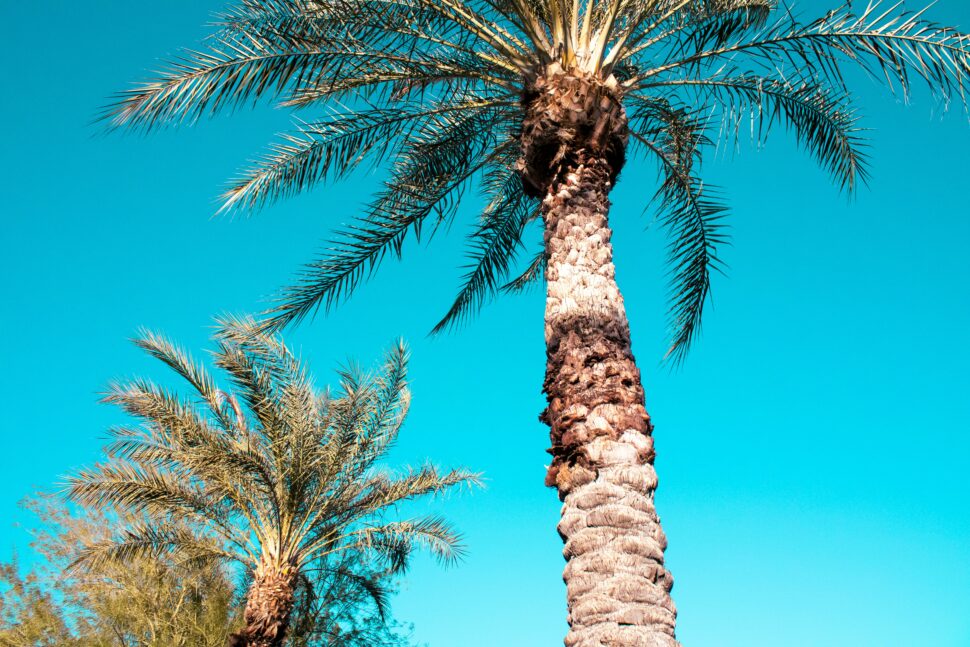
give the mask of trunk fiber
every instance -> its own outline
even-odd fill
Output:
[[[284,642],[295,600],[294,594],[298,574],[296,568],[288,564],[263,563],[257,568],[252,585],[249,590],[244,615],[246,626],[240,631],[230,636],[229,647],[281,647]]]
[[[676,609],[670,595],[673,579],[664,566],[665,537],[653,502],[657,479],[653,465],[654,449],[639,371],[635,365],[623,300],[615,280],[608,222],[609,194],[617,170],[608,157],[588,148],[569,153],[550,184],[542,205],[547,255],[547,291],[546,320],[547,367],[544,387],[549,405],[541,417],[550,427],[552,460],[546,484],[557,487],[564,507],[558,529],[564,541],[569,630],[566,647],[676,647],[675,630]]]

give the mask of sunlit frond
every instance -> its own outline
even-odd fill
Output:
[[[866,159],[856,117],[846,95],[839,96],[827,88],[808,81],[783,81],[747,75],[737,76],[715,76],[699,79],[673,79],[645,85],[652,91],[674,88],[694,92],[701,103],[717,105],[722,115],[722,135],[738,139],[744,126],[750,128],[749,137],[760,144],[774,124],[787,125],[793,130],[799,143],[829,172],[840,186],[851,193],[860,181],[867,179]]]
[[[909,96],[912,74],[925,81],[930,90],[946,101],[957,99],[966,104],[965,87],[970,77],[970,37],[951,28],[936,25],[923,19],[924,10],[916,13],[900,11],[901,3],[890,5],[871,1],[859,15],[854,12],[849,2],[808,24],[797,23],[789,14],[752,36],[677,56],[644,72],[626,83],[627,87],[637,87],[648,79],[675,70],[686,70],[695,77],[711,66],[726,62],[743,63],[769,71],[779,66],[786,66],[793,73],[809,71],[842,91],[846,90],[843,74],[845,64],[850,63],[884,79],[887,86]]]
[[[433,465],[428,464],[417,470],[411,470],[400,476],[394,476],[384,473],[375,474],[362,483],[363,493],[359,500],[364,509],[377,510],[409,500],[443,492],[457,486],[465,486],[469,487],[481,485],[480,475],[466,470],[454,470],[443,472]]]
[[[156,558],[165,555],[177,556],[177,563],[190,560],[211,559],[226,562],[238,561],[238,556],[224,549],[217,543],[208,538],[199,536],[183,524],[167,522],[156,525],[137,524],[125,529],[118,539],[90,544],[84,547],[71,565],[71,568],[86,567],[96,569],[108,563],[123,564],[142,557]]]
[[[69,476],[65,487],[70,498],[83,505],[120,510],[145,520],[113,541],[90,547],[80,558],[88,561],[129,559],[136,556],[180,552],[184,559],[232,558],[254,569],[266,554],[303,566],[326,554],[360,548],[358,532],[376,525],[393,528],[400,560],[414,548],[427,547],[440,554],[442,549],[431,540],[438,525],[387,525],[386,519],[397,503],[479,482],[477,475],[465,470],[442,471],[430,465],[394,476],[373,466],[387,454],[408,410],[407,349],[400,342],[388,352],[380,369],[371,373],[345,371],[340,390],[328,396],[314,389],[306,365],[277,337],[261,334],[257,320],[224,316],[218,325],[213,363],[227,374],[240,399],[230,390],[220,389],[203,366],[158,335],[143,335],[136,344],[177,371],[196,392],[217,393],[240,409],[229,414],[229,406],[212,410],[207,399],[192,402],[142,379],[116,385],[105,399],[137,418],[140,426],[113,427],[105,461]],[[202,532],[195,536],[176,523],[187,521]],[[223,415],[231,425],[214,424]]]

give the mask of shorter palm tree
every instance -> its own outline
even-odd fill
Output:
[[[105,461],[68,479],[69,498],[85,505],[116,508],[137,514],[142,521],[126,527],[120,537],[85,547],[77,562],[125,561],[139,556],[169,554],[192,562],[213,560],[240,563],[252,577],[244,612],[245,626],[230,644],[258,647],[277,647],[284,642],[299,587],[312,585],[309,572],[324,563],[340,564],[340,555],[349,550],[361,551],[392,572],[403,570],[413,549],[423,547],[447,563],[461,555],[460,537],[439,516],[392,520],[386,513],[398,503],[458,486],[477,484],[478,476],[463,469],[444,472],[429,464],[396,475],[377,465],[398,433],[408,409],[409,395],[406,385],[407,350],[400,343],[387,354],[382,369],[372,376],[355,369],[343,370],[338,391],[316,391],[304,366],[279,338],[256,333],[253,320],[223,320],[215,338],[214,364],[227,373],[232,390],[219,389],[204,367],[163,337],[147,332],[134,342],[178,373],[196,392],[190,400],[151,382],[137,379],[112,385],[105,398],[142,422],[139,426],[112,428]]]

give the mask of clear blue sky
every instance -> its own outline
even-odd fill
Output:
[[[724,186],[733,204],[729,278],[718,278],[703,335],[683,369],[672,372],[658,364],[664,348],[662,236],[640,207],[654,189],[653,170],[629,165],[615,194],[616,257],[657,436],[660,511],[667,532],[682,641],[690,647],[970,647],[970,210],[967,199],[970,126],[959,110],[943,117],[922,93],[907,108],[864,77],[855,86],[872,147],[873,182],[850,204],[782,132],[760,152],[749,148],[707,163],[707,180]],[[156,3],[111,1],[34,3],[3,0],[0,13],[5,35],[0,256],[2,286],[0,405],[0,558],[25,543],[17,501],[37,488],[49,488],[64,472],[95,459],[107,427],[120,413],[96,403],[97,393],[111,377],[161,372],[126,341],[141,325],[156,327],[201,352],[215,313],[256,311],[318,248],[329,229],[349,219],[376,184],[377,176],[360,175],[245,220],[213,218],[214,198],[223,182],[290,122],[282,111],[247,112],[151,137],[101,135],[89,122],[108,95],[143,77],[166,54],[198,41],[217,2],[178,0]],[[466,534],[471,554],[462,566],[447,570],[419,561],[395,603],[396,615],[416,624],[417,637],[435,647],[555,646],[565,630],[557,496],[542,486],[547,431],[537,421],[544,361],[541,291],[497,302],[458,334],[427,338],[457,286],[470,209],[450,232],[426,246],[410,245],[407,262],[391,262],[344,307],[290,335],[324,383],[335,364],[353,356],[369,363],[398,335],[412,344],[414,407],[394,460],[467,465],[486,472],[489,489],[441,504]],[[940,0],[928,16],[970,30],[967,0]],[[801,0],[804,15],[824,13],[835,1]]]

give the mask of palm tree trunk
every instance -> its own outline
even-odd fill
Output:
[[[550,426],[552,460],[546,484],[557,487],[564,507],[558,529],[563,539],[570,630],[565,640],[566,647],[677,647],[674,635],[676,611],[670,595],[673,579],[664,566],[665,537],[653,502],[657,484],[651,423],[644,406],[644,392],[631,349],[629,327],[621,294],[615,280],[608,222],[609,194],[616,171],[607,156],[580,152],[568,155],[566,165],[551,184],[542,205],[547,255],[547,299],[545,325],[547,364],[544,388],[548,403],[542,419]]]
[[[229,647],[281,647],[284,642],[295,600],[295,591],[298,572],[291,564],[280,564],[270,561],[259,564],[247,596],[247,602],[244,614],[245,626],[243,630],[230,636]]]

